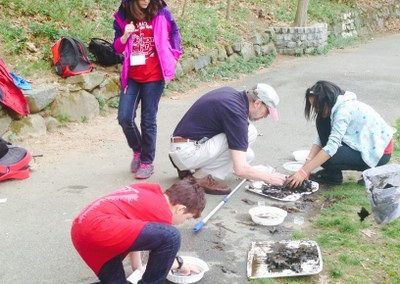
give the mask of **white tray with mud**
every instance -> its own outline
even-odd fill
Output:
[[[304,195],[310,194],[316,192],[319,188],[319,184],[316,182],[307,180],[302,183],[302,185],[295,189],[291,189],[280,186],[276,186],[259,181],[255,181],[246,186],[246,189],[251,192],[273,199],[281,201],[290,202],[296,201]]]
[[[295,241],[280,241],[276,242],[270,241],[256,242],[252,242],[248,255],[247,268],[247,276],[249,279],[268,278],[299,276],[312,275],[320,273],[323,267],[321,251],[318,245],[315,241],[307,240],[297,240]]]

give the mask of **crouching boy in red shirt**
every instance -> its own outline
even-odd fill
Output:
[[[200,187],[189,180],[180,180],[164,192],[158,184],[139,183],[128,186],[96,200],[84,208],[74,220],[71,231],[72,242],[82,258],[100,279],[101,283],[127,283],[122,261],[130,252],[134,268],[142,265],[138,262],[140,251],[150,251],[147,266],[140,283],[164,283],[170,268],[179,268],[184,273],[190,273],[192,268],[188,265],[177,262],[176,257],[181,242],[180,233],[173,225],[181,224],[190,219],[199,217],[205,206],[204,192]]]

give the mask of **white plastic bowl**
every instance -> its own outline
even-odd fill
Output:
[[[195,257],[187,256],[181,256],[184,262],[195,266],[199,268],[200,272],[198,274],[188,275],[190,276],[185,276],[177,274],[174,274],[170,271],[167,276],[167,280],[171,281],[170,282],[183,284],[190,283],[195,283],[199,281],[203,278],[205,272],[209,270],[207,263],[200,259]]]
[[[303,164],[302,162],[286,162],[288,163],[284,163],[283,166],[287,171],[292,172],[296,172],[302,168]]]
[[[310,151],[308,150],[297,150],[299,151],[295,151],[291,154],[293,154],[294,158],[296,161],[304,163],[305,162],[307,157],[308,157]]]
[[[268,206],[257,206],[257,207],[250,208],[249,213],[254,223],[266,226],[275,226],[281,224],[287,216],[287,212],[284,210],[276,207]]]

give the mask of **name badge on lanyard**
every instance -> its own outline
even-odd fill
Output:
[[[141,53],[139,54],[131,54],[130,59],[130,66],[134,66],[145,65],[146,63],[146,61],[145,54]]]

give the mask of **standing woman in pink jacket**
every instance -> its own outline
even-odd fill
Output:
[[[159,101],[165,86],[165,82],[174,78],[177,61],[182,56],[181,40],[178,27],[171,13],[163,0],[122,0],[121,5],[114,15],[114,24],[115,36],[113,45],[116,52],[125,55],[121,75],[121,92],[118,113],[118,120],[126,137],[129,146],[133,151],[133,158],[131,164],[131,170],[135,175],[135,179],[146,179],[152,175],[154,171],[153,163],[155,156],[157,129],[156,121]],[[141,121],[139,129],[135,122],[136,112],[139,102],[141,103]]]

